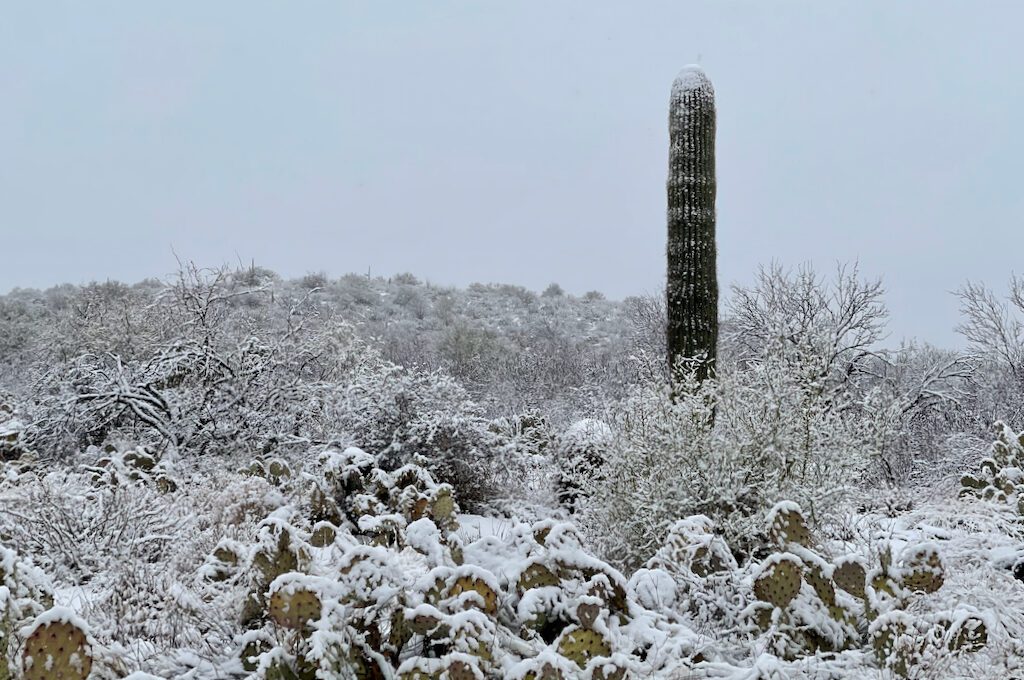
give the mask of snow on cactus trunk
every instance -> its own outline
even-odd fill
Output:
[[[667,188],[667,349],[671,371],[681,359],[694,361],[698,382],[713,372],[718,340],[718,288],[716,272],[715,213],[716,184],[715,173],[715,143],[716,111],[712,83],[698,66],[688,66],[681,71],[674,82],[670,101],[669,124],[670,146]]]

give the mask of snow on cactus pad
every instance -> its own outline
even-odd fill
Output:
[[[324,590],[320,579],[297,573],[291,573],[280,576],[271,584],[268,611],[270,618],[281,627],[300,630],[321,618],[322,605],[319,591]]]
[[[86,624],[69,609],[61,607],[55,607],[40,615],[29,627],[22,657],[24,680],[83,680],[88,677],[92,667],[91,648]]]
[[[939,590],[944,582],[944,566],[940,556],[938,546],[932,542],[928,542],[908,547],[902,555],[903,566],[901,575],[904,586],[915,592],[933,593]]]
[[[802,571],[801,562],[798,557],[790,553],[783,553],[770,556],[761,566],[754,580],[754,594],[758,599],[769,603],[779,608],[786,608],[799,593],[802,582]]]
[[[812,545],[812,540],[801,509],[798,504],[791,501],[783,501],[778,503],[769,511],[766,521],[769,528],[769,535],[772,542],[776,545],[782,547],[789,543],[794,543],[810,549]]]

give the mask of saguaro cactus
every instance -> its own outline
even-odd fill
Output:
[[[670,144],[667,204],[668,237],[667,242],[667,349],[670,371],[680,359],[696,361],[697,380],[704,380],[714,369],[718,334],[718,289],[716,271],[715,214],[716,183],[715,174],[715,140],[716,114],[713,85],[698,66],[688,66],[681,71],[674,82],[670,101],[669,124]]]

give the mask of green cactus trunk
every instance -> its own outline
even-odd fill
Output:
[[[702,381],[713,373],[717,350],[718,328],[718,288],[716,270],[715,215],[716,182],[715,175],[715,143],[716,111],[712,83],[698,67],[690,66],[682,71],[673,84],[669,116],[670,149],[667,187],[668,221],[667,258],[667,352],[671,371],[680,360],[693,361],[698,380]]]

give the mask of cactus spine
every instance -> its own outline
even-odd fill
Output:
[[[667,204],[668,237],[667,242],[667,350],[671,371],[680,359],[695,360],[697,379],[701,381],[714,371],[718,333],[718,289],[716,272],[715,207],[716,187],[714,154],[716,118],[713,86],[700,67],[688,66],[682,70],[674,82],[670,101],[669,124],[670,144]]]

